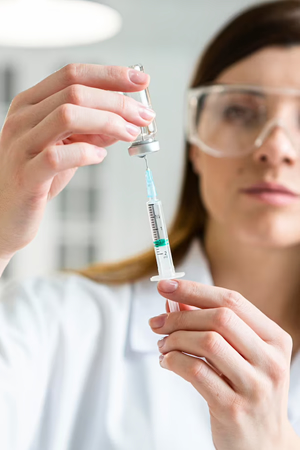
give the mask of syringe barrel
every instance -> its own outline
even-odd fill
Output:
[[[147,202],[148,213],[152,235],[155,254],[158,268],[159,276],[164,277],[173,277],[175,273],[175,270],[170,249],[167,231],[164,218],[161,201],[157,200],[151,200]]]
[[[134,141],[133,141],[128,149],[130,156],[138,156],[142,157],[150,153],[155,152],[159,150],[159,143],[156,139],[157,127],[154,119],[148,126],[140,128],[141,132]],[[130,97],[141,103],[145,106],[152,109],[152,107],[149,90],[147,88],[144,90],[136,92],[124,93],[125,95]],[[140,64],[136,64],[128,67],[136,70],[144,72],[144,67]]]

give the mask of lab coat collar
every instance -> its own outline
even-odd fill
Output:
[[[165,312],[165,300],[158,292],[156,287],[158,283],[153,283],[148,278],[138,282],[133,285],[133,293],[129,333],[129,347],[130,351],[147,353],[152,352],[157,352],[157,343],[159,336],[152,332],[148,324],[150,318]],[[199,240],[194,240],[191,244],[189,249],[182,263],[176,267],[176,272],[185,272],[185,279],[203,283],[204,284],[213,285],[213,280],[210,271],[208,262],[201,244]]]

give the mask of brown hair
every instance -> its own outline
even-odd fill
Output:
[[[193,87],[212,82],[228,67],[262,48],[272,46],[288,46],[300,44],[300,0],[282,0],[267,3],[250,8],[231,20],[209,44],[196,67],[191,85]],[[185,255],[192,240],[196,238],[202,240],[204,235],[206,212],[199,194],[199,178],[193,171],[189,158],[190,145],[186,142],[185,163],[185,170],[181,195],[177,212],[169,233],[169,238],[175,266],[180,262]],[[143,277],[155,274],[157,270],[154,252],[152,248],[146,252],[129,259],[120,262],[105,264],[95,264],[75,272],[99,282],[116,284],[138,280]]]

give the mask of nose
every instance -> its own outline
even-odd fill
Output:
[[[261,134],[255,143],[260,146],[254,152],[254,158],[257,163],[262,163],[277,166],[281,164],[293,165],[299,157],[298,152],[291,138],[289,131],[285,127],[285,126],[277,122],[269,125]]]

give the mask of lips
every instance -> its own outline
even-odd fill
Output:
[[[242,190],[241,192],[252,201],[253,201],[270,205],[277,207],[287,207],[294,204],[299,202],[300,195],[284,186],[276,183],[265,182],[261,182]]]
[[[297,193],[280,184],[267,182],[262,182],[251,186],[251,187],[241,190],[244,192],[251,194],[257,194],[265,192],[267,192],[271,194],[283,194],[295,197],[300,196]]]

